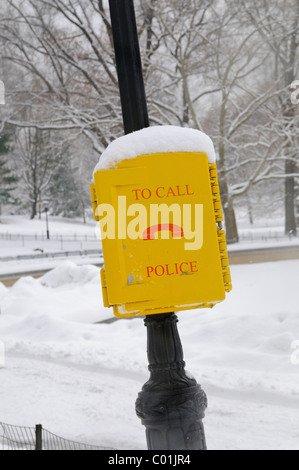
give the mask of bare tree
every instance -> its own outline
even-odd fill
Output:
[[[61,164],[61,155],[63,148],[60,142],[54,144],[53,135],[48,131],[43,131],[38,129],[24,128],[19,130],[16,139],[16,149],[15,153],[16,163],[20,177],[20,181],[24,199],[31,205],[31,213],[30,218],[33,219],[37,215],[38,209],[38,205],[42,200],[50,186],[53,176]]]
[[[110,141],[119,133],[121,121],[121,112],[118,100],[117,82],[111,45],[111,37],[110,28],[102,2],[91,0],[49,0],[24,0],[20,1],[4,0],[9,8],[9,16],[1,21],[0,36],[4,45],[2,59],[20,67],[32,77],[31,87],[24,93],[14,92],[11,97],[18,105],[6,119],[9,123],[19,126],[56,130],[75,130],[86,135],[91,141],[95,149],[101,153]],[[29,104],[37,109],[43,107],[43,119],[29,120],[19,118],[19,109]]]
[[[267,128],[271,135],[271,126],[267,120],[273,99],[279,94],[275,80],[264,87],[264,78],[266,74],[265,62],[268,55],[268,48],[261,43],[257,26],[249,23],[234,1],[192,2],[159,2],[159,6],[156,10],[160,34],[163,38],[163,44],[155,58],[164,56],[164,67],[162,59],[156,64],[164,78],[164,86],[156,91],[158,100],[152,94],[152,103],[169,122],[177,121],[180,125],[188,125],[204,131],[214,138],[218,152],[218,165],[222,198],[226,224],[228,243],[238,242],[238,233],[233,198],[244,195],[256,181],[270,157],[270,152],[264,152],[265,148],[263,139]],[[259,152],[252,155],[244,155],[244,146],[248,148],[259,148]],[[258,133],[255,131],[258,120],[260,129]],[[245,167],[247,171],[245,182],[243,174]],[[259,73],[260,79],[255,80]]]
[[[291,94],[290,87],[297,77],[299,70],[299,2],[291,0],[287,3],[280,0],[259,2],[255,1],[249,3],[243,0],[243,7],[251,21],[256,26],[261,38],[267,45],[273,61],[273,76],[283,89],[277,101],[277,113],[280,117],[279,133],[281,134],[283,142],[282,156],[284,160],[284,177],[282,172],[279,176],[285,178],[285,234],[297,235],[296,220],[296,177],[298,177],[298,133],[297,129],[298,123],[298,112],[291,100]]]
[[[294,190],[297,174],[296,132],[297,112],[287,99],[291,79],[296,76],[298,60],[297,12],[295,0],[291,0],[290,7],[284,9],[282,0],[260,2],[244,0],[240,3],[233,0],[136,0],[138,26],[151,124],[173,124],[193,127],[204,131],[212,137],[216,145],[222,199],[229,243],[238,241],[238,231],[234,205],[236,199],[246,198],[249,191],[266,181],[286,181],[286,207],[293,212]],[[8,87],[8,110],[2,119],[20,128],[50,132],[63,131],[68,140],[84,135],[100,155],[108,144],[122,133],[122,120],[112,43],[112,35],[107,3],[100,0],[3,0],[6,7],[5,16],[0,23],[0,37],[3,61],[21,76],[23,85]],[[291,17],[291,5],[295,7]]]

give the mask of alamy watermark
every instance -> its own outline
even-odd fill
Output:
[[[4,367],[5,363],[5,347],[4,342],[0,340],[0,368],[3,367]]]
[[[291,347],[294,351],[291,355],[290,362],[291,360],[291,364],[295,365],[299,365],[299,340],[296,340],[292,342]]]
[[[296,81],[292,82],[291,86],[290,86],[292,90],[294,90],[291,94],[291,100],[292,104],[296,105],[299,104],[299,80],[294,80]]]
[[[111,204],[101,204],[97,206],[96,213],[100,221],[102,239],[115,239],[124,240],[127,238],[134,240],[139,239],[145,241],[160,239],[166,240],[172,238],[185,240],[184,247],[185,250],[198,250],[202,248],[203,244],[203,204],[186,204],[180,205],[175,203],[169,206],[166,204],[143,204],[140,202],[128,205],[126,196],[118,196],[117,212]],[[150,199],[152,192],[147,188],[140,193],[136,192],[136,200],[142,199]],[[159,187],[156,191],[160,198],[166,193],[164,187]],[[192,195],[188,186],[185,189],[185,195]]]

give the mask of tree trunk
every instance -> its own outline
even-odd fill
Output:
[[[238,243],[239,239],[238,230],[233,201],[229,194],[228,181],[227,183],[226,175],[224,170],[225,152],[225,148],[222,142],[219,145],[219,162],[218,166],[219,180],[219,185],[220,189],[221,199],[225,222],[226,230],[226,239],[228,244]]]
[[[286,235],[295,236],[297,235],[296,222],[296,203],[295,178],[287,176],[296,173],[297,166],[294,160],[293,152],[291,150],[291,158],[286,160],[285,167],[285,173],[286,177],[285,184],[285,231]],[[298,41],[297,37],[298,31],[299,4],[297,2],[297,11],[294,12],[294,21],[291,38],[290,39],[290,49],[288,63],[284,73],[285,83],[286,87],[289,87],[291,83],[295,80],[296,76],[295,69],[296,71]],[[294,123],[295,112],[295,108],[289,97],[287,96],[284,113],[284,117],[287,118],[287,125],[290,121]],[[290,143],[288,139],[286,146],[288,156]],[[292,124],[292,130],[294,125]]]
[[[252,205],[250,199],[250,198],[247,193],[247,201],[248,215],[250,224],[253,225],[254,222],[253,217],[253,210]]]
[[[32,220],[36,217],[37,213],[37,202],[35,201],[33,201],[31,205],[31,213],[30,220]]]
[[[286,177],[285,184],[285,234],[291,236],[297,236],[296,219],[295,213],[296,211],[296,205],[295,200],[296,196],[295,185],[295,181],[293,177]],[[294,174],[296,170],[296,165],[294,161],[287,160],[285,166],[285,171],[286,175],[290,174]]]
[[[234,207],[233,203],[233,199],[229,197],[228,190],[228,185],[225,176],[221,177],[219,183],[221,196],[222,206],[224,214],[226,230],[226,238],[228,244],[239,243],[239,238],[237,224]]]
[[[83,222],[85,225],[86,223],[86,218],[85,209],[85,205],[83,201],[81,201],[82,212]]]
[[[187,127],[188,125],[189,127],[189,111],[188,100],[187,100],[185,87],[183,86],[183,121],[183,125]]]
[[[228,244],[239,243],[239,237],[234,207],[233,203],[233,199],[229,197],[228,190],[228,185],[225,176],[220,178],[219,184],[221,196],[222,206],[224,214],[226,230],[226,238]]]

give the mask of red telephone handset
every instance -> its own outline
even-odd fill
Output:
[[[182,228],[180,226],[172,224],[159,224],[157,225],[151,226],[146,229],[143,234],[143,240],[153,240],[155,239],[155,235],[157,232],[166,231],[170,231],[172,234],[173,238],[180,238],[184,237],[184,232]]]

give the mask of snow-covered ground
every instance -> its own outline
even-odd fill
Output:
[[[18,425],[32,426],[39,423],[52,432],[69,439],[120,449],[146,449],[145,431],[135,414],[135,400],[143,384],[148,378],[146,350],[146,331],[142,319],[120,320],[110,324],[98,323],[112,316],[112,311],[102,307],[99,268],[88,265],[78,266],[68,260],[38,280],[28,277],[20,279],[12,288],[5,288],[0,282],[0,339],[5,345],[5,367],[0,368],[0,421]],[[224,302],[211,310],[197,310],[179,313],[179,328],[188,370],[194,375],[207,393],[209,404],[204,422],[208,449],[299,449],[299,366],[294,359],[299,358],[292,346],[299,337],[298,281],[299,259],[272,263],[232,266],[233,290]]]
[[[45,214],[43,213],[40,219],[38,218],[30,220],[28,216],[20,215],[3,215],[0,219],[0,234],[10,233],[15,234],[34,235],[34,234],[46,236],[46,223]],[[94,235],[96,222],[91,221],[83,224],[81,220],[72,219],[68,219],[60,217],[54,217],[49,214],[49,226],[50,234],[54,236],[59,235],[70,236],[74,234],[81,235]]]
[[[55,252],[66,252],[88,250],[95,250],[100,248],[99,224],[95,222],[90,222],[86,224],[56,217],[49,217],[49,226],[50,240],[47,239],[45,214],[43,214],[41,219],[30,220],[23,216],[2,216],[0,223],[0,260],[9,257],[14,257],[22,255],[30,255],[34,256],[40,253],[50,254]]]
[[[45,214],[42,214],[42,219],[30,220],[23,216],[15,216],[10,215],[2,216],[0,222],[0,278],[18,273],[29,272],[52,269],[60,265],[60,262],[70,257],[77,264],[98,264],[103,261],[101,253],[101,244],[99,226],[96,222],[90,222],[83,224],[80,220],[78,222],[57,217],[49,217],[49,223],[50,239],[48,240],[46,234],[46,227]]]

